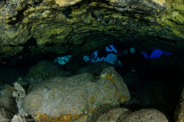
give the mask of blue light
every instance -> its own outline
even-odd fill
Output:
[[[159,49],[156,49],[152,51],[151,55],[148,54],[148,52],[142,51],[141,52],[141,53],[147,60],[152,59],[157,59],[161,57],[163,55],[172,55],[172,53],[167,51],[163,51]]]
[[[106,52],[109,52],[106,57],[100,57],[102,58],[98,57],[98,51],[95,51],[91,54],[93,55],[88,56],[84,56],[83,59],[86,63],[92,63],[96,62],[103,61],[110,63],[114,65],[121,65],[120,61],[118,59],[118,53],[117,55],[118,52],[113,45],[108,45],[110,46],[106,46],[105,49]]]
[[[161,57],[163,53],[162,54],[162,50],[158,49],[155,49],[151,54],[149,57],[151,59],[157,59]]]
[[[64,65],[69,62],[69,61],[72,56],[73,55],[65,55],[67,56],[58,57],[53,61],[56,62],[61,65]]]
[[[106,52],[111,52],[118,53],[118,52],[114,46],[115,45],[108,45],[110,46],[106,46]]]

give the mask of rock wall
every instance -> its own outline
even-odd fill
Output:
[[[127,0],[102,0],[98,1],[92,0],[69,0],[71,1],[63,0],[4,0],[0,2],[0,57],[7,58],[13,56],[15,61],[20,56],[24,58],[40,54],[52,53],[59,54],[64,54],[68,52],[78,53],[91,51],[110,43],[123,42],[127,42],[136,46],[139,48],[147,48],[151,47],[162,48],[172,51],[183,49],[182,48],[184,36],[184,30],[182,29],[184,24],[184,0],[133,0],[135,1]]]

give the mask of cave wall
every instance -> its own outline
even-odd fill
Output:
[[[61,55],[69,53],[79,54],[83,54],[112,43],[127,43],[139,49],[143,49],[145,50],[152,47],[159,48],[173,52],[178,52],[183,51],[184,44],[182,40],[184,39],[184,0],[69,0],[71,1],[63,0],[5,0],[0,2],[0,57],[5,58],[13,58],[17,60],[25,58],[33,58],[34,56],[52,53],[57,55]]]

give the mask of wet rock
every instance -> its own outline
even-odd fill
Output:
[[[168,121],[165,115],[159,111],[155,109],[143,109],[133,112],[132,113],[129,109],[125,108],[114,108],[116,109],[111,109],[111,110],[104,114],[99,117],[97,122],[168,122]]]
[[[57,76],[67,76],[71,73],[68,72],[65,72],[59,65],[53,62],[49,61],[46,61],[45,60],[38,62],[38,63],[30,68],[28,74],[27,73],[26,78],[30,83],[32,82],[31,79],[33,79],[38,82],[39,81],[41,81],[47,78]]]
[[[1,122],[5,122],[10,121],[14,114],[16,114],[17,110],[16,103],[14,99],[10,97],[2,96],[1,94],[0,99],[0,120]]]
[[[114,109],[113,109],[106,113],[102,115],[98,118],[97,122],[118,122],[124,118],[129,114],[132,112],[128,109],[126,108],[116,108]]]
[[[184,88],[181,94],[180,100],[178,104],[177,108],[175,112],[175,121],[178,122],[183,122],[184,120]]]
[[[3,58],[17,61],[19,56],[22,56],[22,60],[31,59],[35,59],[35,57],[42,57],[42,54],[53,53],[63,55],[69,52],[76,53],[81,55],[92,50],[95,50],[100,47],[116,42],[131,42],[129,43],[138,47],[136,48],[152,48],[153,44],[157,48],[163,48],[172,52],[173,51],[178,48],[182,49],[184,36],[183,27],[184,19],[183,18],[184,5],[182,0],[178,1],[176,0],[172,1],[160,0],[114,0],[100,1],[62,0],[28,0],[30,1],[22,0],[8,0],[0,2],[0,54]],[[174,44],[170,44],[171,40],[177,40],[172,42]],[[34,41],[34,44],[29,44]],[[9,57],[14,56],[13,59]]]
[[[3,96],[9,97],[13,97],[13,93],[14,89],[13,87],[7,84],[6,83],[4,87],[0,92],[0,94]]]
[[[23,87],[18,83],[14,83],[14,88],[15,90],[13,92],[13,97],[14,97],[16,101],[19,114],[23,115],[27,115],[24,110],[23,111],[22,105],[21,105],[26,93]]]
[[[120,122],[168,122],[168,120],[164,114],[159,111],[155,109],[143,109],[136,111],[132,113],[125,117],[125,119]]]
[[[11,122],[27,122],[26,119],[26,117],[21,115],[17,115],[19,114],[15,115],[14,115]]]
[[[1,122],[5,122],[10,121],[11,117],[12,119],[13,114],[9,112],[7,111],[9,110],[5,110],[7,109],[2,106],[0,106],[1,107],[0,110],[0,120]]]
[[[130,95],[127,86],[123,82],[123,80],[119,74],[115,71],[113,67],[110,67],[103,70],[99,77],[93,75],[88,73],[81,74],[71,77],[55,77],[47,80],[40,84],[36,84],[25,98],[23,102],[23,106],[24,110],[36,120],[44,119],[42,120],[58,119],[64,121],[75,120],[82,121],[86,121],[96,120],[99,116],[101,114],[111,108],[118,106],[122,103],[130,99]]]
[[[58,5],[63,7],[66,6],[73,5],[81,1],[82,0],[73,0],[69,1],[65,0],[56,0],[57,1],[55,1],[57,5],[58,3]]]

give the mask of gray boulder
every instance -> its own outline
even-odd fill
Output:
[[[168,120],[164,114],[159,111],[155,109],[143,109],[133,112],[132,113],[129,109],[125,108],[114,108],[116,109],[112,109],[106,113],[105,113],[99,117],[97,122],[168,122]]]
[[[11,119],[16,112],[17,114],[17,109],[15,100],[13,98],[4,96],[1,95],[0,98],[0,122],[4,122],[11,121]]]
[[[111,108],[118,106],[122,103],[130,99],[130,95],[127,87],[120,75],[119,75],[112,66],[103,70],[100,76],[94,76],[89,73],[85,73],[81,74],[71,77],[57,77],[51,78],[41,83],[34,85],[28,95],[24,98],[23,103],[23,107],[27,114],[32,116],[36,120],[43,120],[47,121],[55,119],[62,121],[69,121],[73,120],[85,122],[90,121],[97,120],[98,116]]]
[[[165,115],[159,111],[155,109],[142,109],[137,111],[136,111],[132,113],[125,117],[125,119],[122,119],[121,122],[169,122]]]

